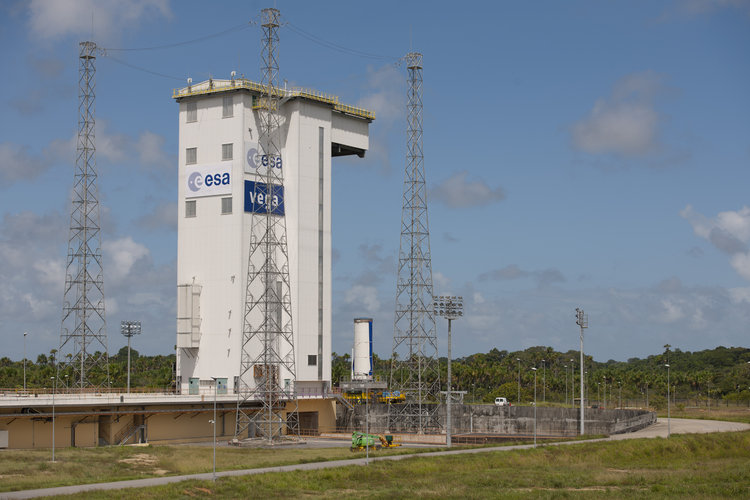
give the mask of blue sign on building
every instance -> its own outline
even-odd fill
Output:
[[[269,212],[274,215],[284,216],[283,186],[271,185],[270,193],[267,184],[248,180],[244,181],[244,212],[264,214]]]

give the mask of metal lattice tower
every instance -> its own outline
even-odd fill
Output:
[[[286,223],[283,202],[283,171],[270,165],[259,174],[255,185],[256,195],[261,194],[267,199],[265,213],[252,214],[240,374],[236,434],[238,439],[247,435],[273,441],[285,436],[299,438],[298,406],[295,386],[296,376]],[[262,54],[263,71],[262,92],[255,105],[258,110],[260,133],[260,146],[269,158],[279,158],[281,145],[279,108],[282,91],[278,85],[278,63],[277,54],[280,14],[277,9],[269,8],[262,10],[263,45]]]
[[[109,385],[109,376],[102,261],[100,220],[95,153],[95,120],[94,116],[95,94],[95,62],[97,48],[95,42],[81,42],[79,60],[79,123],[77,143],[77,156],[72,203],[60,343],[58,354],[58,374],[64,373],[69,376],[72,386],[81,389]]]
[[[437,412],[440,387],[436,330],[433,308],[433,289],[422,137],[422,53],[411,52],[406,55],[408,78],[407,131],[407,157],[404,180],[402,214],[392,361],[390,379],[391,390],[398,390],[406,395],[406,404],[390,406],[389,413],[389,427],[393,430],[424,432],[434,432],[440,429]]]

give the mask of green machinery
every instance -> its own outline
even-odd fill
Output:
[[[355,431],[352,435],[351,451],[360,451],[368,448],[377,450],[381,448],[391,448],[400,446],[400,443],[396,442],[392,435],[375,435],[363,433],[364,432]]]

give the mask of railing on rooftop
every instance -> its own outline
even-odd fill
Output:
[[[334,110],[369,120],[375,120],[374,113],[363,108],[340,103],[338,96],[324,93],[312,89],[302,88],[288,88],[273,87],[272,91],[274,95],[282,99],[300,97],[331,105]],[[266,92],[265,85],[242,78],[229,80],[211,80],[182,88],[174,89],[172,97],[176,99],[191,96],[203,95],[240,89],[245,89],[260,93]],[[253,109],[258,109],[261,105],[254,105]]]

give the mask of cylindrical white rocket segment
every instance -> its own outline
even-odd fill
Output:
[[[373,375],[372,350],[372,318],[354,318],[354,343],[353,366],[353,380],[371,380]]]

